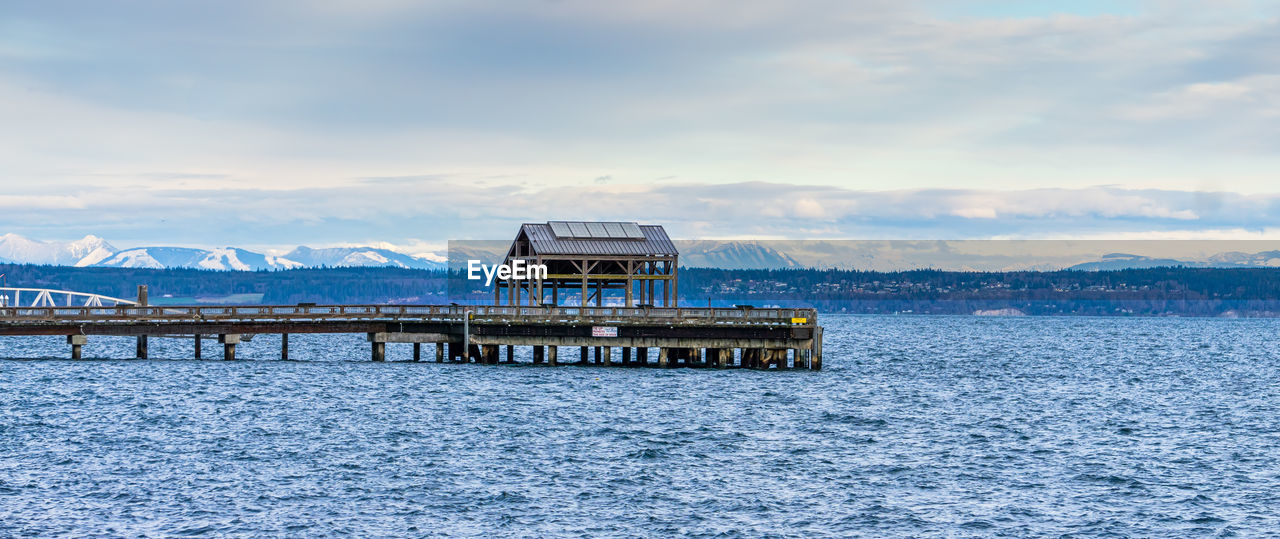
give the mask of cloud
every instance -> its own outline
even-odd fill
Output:
[[[180,241],[219,244],[247,240],[289,243],[505,235],[514,222],[552,218],[623,218],[665,222],[686,235],[917,236],[1132,232],[1210,228],[1251,230],[1272,225],[1280,127],[1279,23],[1274,5],[1222,3],[1209,13],[1173,2],[1072,5],[1069,11],[986,2],[800,1],[422,3],[394,0],[341,2],[23,3],[7,7],[0,29],[0,175],[8,196],[34,197],[54,213],[7,212],[0,227],[53,239],[100,233],[124,242]]]
[[[350,186],[286,189],[154,189],[131,194],[89,189],[80,196],[81,207],[50,199],[42,207],[13,207],[6,215],[9,230],[45,240],[95,233],[119,244],[247,245],[286,248],[296,244],[333,245],[389,242],[419,252],[450,239],[504,239],[522,223],[557,219],[622,220],[663,224],[679,238],[801,238],[952,239],[1002,237],[1056,237],[1176,233],[1199,230],[1255,230],[1280,228],[1280,194],[1269,195],[1107,187],[1017,190],[947,189],[867,191],[820,185],[802,185],[771,182],[625,184],[621,183],[551,186],[458,176],[425,176]]]
[[[77,197],[71,196],[39,195],[0,195],[0,208],[10,211],[33,210],[53,210],[84,209],[86,205],[85,201]]]

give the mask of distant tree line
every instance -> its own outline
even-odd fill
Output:
[[[1166,267],[1107,271],[1071,271],[963,272],[932,270],[893,272],[802,269],[768,270],[735,270],[711,268],[680,268],[681,303],[687,306],[765,305],[810,306],[826,311],[865,313],[970,313],[983,310],[1016,309],[1027,314],[1157,315],[1161,314],[1269,316],[1280,314],[1280,268],[1204,268]],[[447,303],[451,301],[485,301],[489,296],[479,283],[439,270],[384,268],[326,268],[262,271],[216,271],[208,270],[107,268],[0,264],[7,286],[63,289],[133,299],[138,284],[148,284],[151,298],[215,298],[241,294],[261,294],[262,304],[328,303]]]
[[[7,286],[62,289],[132,299],[136,296],[137,285],[147,285],[149,296],[160,303],[166,295],[181,298],[215,298],[238,294],[262,294],[262,304],[295,304],[301,302],[330,303],[437,303],[445,299],[445,280],[441,271],[391,268],[327,268],[250,271],[221,271],[186,269],[83,268],[61,266],[15,265],[0,264]]]
[[[1243,316],[1275,316],[1280,313],[1280,268],[1207,268],[1163,267],[1106,271],[1076,271],[961,272],[924,269],[898,272],[798,269],[764,270],[728,270],[713,268],[681,268],[681,298],[692,296],[693,301],[709,297],[714,303],[732,299],[748,304],[806,305],[829,311],[864,313],[887,313],[902,312],[958,314],[984,310],[1017,309],[1027,314],[1160,315],[1169,314],[1211,316],[1231,313]]]

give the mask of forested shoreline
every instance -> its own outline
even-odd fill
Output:
[[[1164,267],[1107,271],[1073,271],[965,272],[926,270],[898,272],[798,269],[776,270],[736,270],[709,268],[681,268],[680,278],[681,303],[686,306],[775,305],[815,307],[827,312],[967,314],[1005,310],[1032,315],[1122,315],[1277,316],[1280,312],[1280,268],[1202,268]],[[219,271],[184,269],[134,269],[0,264],[6,286],[64,289],[132,299],[139,284],[147,284],[153,303],[214,303],[230,301],[267,304],[324,303],[423,303],[484,302],[489,296],[455,273],[451,279],[445,271],[390,268],[324,268],[269,271]]]

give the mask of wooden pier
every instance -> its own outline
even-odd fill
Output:
[[[83,346],[94,336],[136,336],[138,358],[148,358],[148,337],[194,337],[193,357],[199,359],[201,338],[214,335],[223,346],[223,359],[233,360],[243,335],[282,334],[281,359],[288,359],[288,334],[367,334],[372,361],[384,361],[388,343],[412,344],[414,361],[422,361],[422,345],[434,345],[434,362],[515,363],[515,347],[532,347],[532,362],[554,366],[571,363],[610,366],[686,367],[821,370],[822,332],[813,309],[767,308],[702,308],[410,305],[192,306],[117,306],[0,307],[0,336],[66,336],[71,358],[81,358]]]

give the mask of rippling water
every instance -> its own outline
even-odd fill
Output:
[[[1280,323],[1268,320],[923,317],[827,317],[825,370],[819,373],[386,363],[370,364],[363,336],[291,336],[292,362],[268,361],[278,355],[278,337],[262,336],[240,347],[238,362],[171,360],[0,360],[0,535],[490,535],[746,535],[1241,534],[1277,533],[1280,523]],[[68,345],[56,338],[0,339],[0,357],[66,357]],[[96,338],[86,348],[86,357],[129,357],[132,340]],[[191,341],[152,340],[152,357],[190,358]],[[409,345],[389,346],[389,360],[408,360]]]

